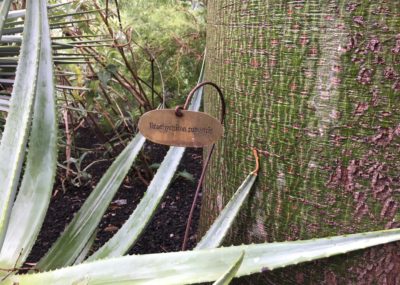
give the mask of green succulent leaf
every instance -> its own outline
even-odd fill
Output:
[[[19,18],[20,17],[25,17],[26,11],[25,9],[20,9],[22,10],[17,10],[9,11],[8,14],[7,19]],[[57,4],[49,5],[46,7],[49,9],[55,8],[66,5],[72,3],[72,1],[68,2],[66,2]],[[12,2],[12,1],[13,0],[9,1]]]
[[[74,265],[82,263],[86,258],[87,257],[90,250],[94,243],[95,242],[98,231],[97,229],[96,231],[94,231],[90,238],[81,252],[74,262]]]
[[[187,180],[191,182],[195,182],[195,178],[194,178],[193,174],[190,173],[186,170],[181,171],[177,172],[176,176],[179,177],[180,177]]]
[[[66,228],[62,235],[60,236],[47,253],[37,264],[37,268],[41,270],[49,270],[70,265],[75,261],[96,229],[102,217],[115,194],[130,169],[132,164],[136,158],[146,139],[141,134],[137,134],[133,140],[129,144],[121,153],[103,176],[96,187],[92,192],[83,205]]]
[[[50,200],[56,167],[57,147],[57,131],[55,105],[54,90],[52,55],[49,29],[47,18],[47,10],[45,1],[40,1],[41,25],[41,36],[40,57],[34,106],[33,120],[26,166],[18,196],[12,209],[10,220],[5,240],[0,255],[0,263],[2,268],[10,268],[22,265],[29,253],[36,239],[45,216]]]
[[[244,256],[244,252],[242,252],[242,253],[235,263],[229,269],[226,273],[213,283],[213,285],[226,285],[230,284],[230,283],[235,276],[242,263]]]
[[[0,183],[1,187],[0,192],[0,245],[2,245],[4,240],[9,219],[10,212],[17,187],[21,170],[25,155],[25,150],[30,124],[33,103],[36,90],[36,81],[40,54],[41,40],[41,27],[40,20],[42,17],[39,5],[39,1],[29,1],[26,14],[22,48],[18,63],[15,81],[10,103],[10,107],[4,132],[3,131],[0,147]]]
[[[25,17],[26,11],[27,10],[23,9],[21,10],[17,10],[9,11],[7,18],[8,19],[12,19],[21,17]]]
[[[24,31],[24,27],[15,27],[13,28],[3,28],[2,33],[2,35],[9,35],[18,33],[22,33]]]
[[[195,250],[202,249],[211,248],[215,248],[221,245],[222,242],[233,222],[252,187],[257,177],[253,174],[249,174],[228,203],[217,218],[210,228],[195,248]]]
[[[242,263],[236,275],[237,277],[284,267],[361,249],[400,240],[400,229],[387,230],[308,240],[235,246],[223,248],[167,253],[126,256],[101,260],[48,272],[25,275],[13,275],[3,281],[4,285],[18,284],[22,285],[27,284],[31,285],[42,284],[62,285],[84,280],[89,284],[161,284],[165,285],[178,284],[189,284],[214,281],[221,277],[230,266],[237,261],[239,255],[244,254]]]
[[[11,35],[7,36],[2,36],[0,40],[1,43],[21,43],[22,41],[22,37],[19,35]]]
[[[108,257],[124,255],[137,240],[140,235],[150,221],[168,188],[183,155],[185,148],[181,147],[171,147],[160,166],[156,174],[148,187],[144,196],[134,211],[118,232],[103,246],[88,259],[89,261]]]
[[[10,6],[12,2],[12,0],[3,0],[0,4],[0,39],[1,37],[3,28],[9,12]]]

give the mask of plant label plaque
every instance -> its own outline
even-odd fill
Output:
[[[172,109],[166,109],[162,110],[156,110],[145,113],[140,119],[138,124],[139,130],[146,138],[153,142],[164,145],[188,147],[203,147],[215,143],[223,134],[223,127],[219,121],[206,113],[200,112],[181,110],[181,116],[177,116],[176,111]]]

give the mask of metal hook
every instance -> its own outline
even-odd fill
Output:
[[[191,223],[197,199],[205,177],[206,171],[212,156],[215,146],[215,144],[213,144],[210,149],[206,158],[205,162],[204,162],[202,171],[197,187],[193,200],[190,212],[187,220],[185,232],[183,241],[182,246],[182,250],[186,250],[188,240]],[[200,83],[193,88],[190,92],[183,107],[176,107],[176,116],[183,115],[181,110],[187,110],[194,94],[198,89],[206,85],[210,85],[214,87],[217,91],[219,95],[221,103],[221,116],[220,121],[222,125],[224,122],[226,111],[226,105],[224,97],[222,92],[219,86],[214,83],[209,81],[204,82]]]
[[[176,116],[181,117],[183,116],[182,109],[183,111],[183,107],[182,106],[178,106],[175,108],[175,112]]]
[[[177,117],[178,116],[182,116],[182,114],[181,110],[187,110],[193,96],[198,89],[206,85],[210,85],[214,87],[218,93],[220,98],[221,104],[221,116],[220,121],[222,125],[224,122],[226,111],[226,105],[222,90],[220,88],[218,85],[210,81],[206,81],[200,83],[193,88],[188,95],[188,96],[183,107],[179,106],[175,109]]]

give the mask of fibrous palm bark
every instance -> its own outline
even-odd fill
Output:
[[[208,6],[207,64],[206,77],[222,86],[228,105],[224,139],[218,145],[205,186],[201,222],[201,227],[205,229],[229,199],[241,180],[253,167],[251,148],[255,146],[262,155],[260,176],[255,190],[232,233],[232,243],[302,239],[388,228],[399,227],[400,213],[400,5],[398,0],[379,1],[321,0],[209,0]],[[400,246],[395,244],[312,264],[281,271],[261,277],[271,280],[285,275],[289,283],[366,284],[400,284]],[[206,111],[218,115],[217,96],[212,95],[206,101]]]

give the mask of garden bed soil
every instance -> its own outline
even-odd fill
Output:
[[[155,215],[139,240],[130,250],[129,254],[140,254],[179,251],[181,248],[188,216],[193,200],[202,165],[202,149],[187,148],[178,169],[178,173],[184,171],[193,175],[193,181],[178,175],[172,182]],[[88,134],[76,140],[77,145],[93,149],[84,158],[81,169],[88,165],[95,160],[99,161],[86,171],[92,177],[81,182],[81,186],[74,185],[70,182],[72,178],[62,182],[65,172],[62,168],[58,169],[58,173],[50,206],[36,243],[28,259],[28,263],[35,263],[45,254],[86,199],[106,170],[111,164],[111,160],[104,159],[105,148],[93,148],[94,143]],[[140,156],[139,163],[135,164],[113,199],[111,204],[102,219],[99,227],[93,249],[98,248],[114,235],[124,223],[140,201],[147,188],[146,182],[150,181],[151,177],[147,177],[143,166],[161,162],[169,147],[149,143],[145,144],[144,150]],[[188,245],[188,249],[193,248],[196,243],[196,232],[200,208],[200,199],[198,199],[192,223]]]

